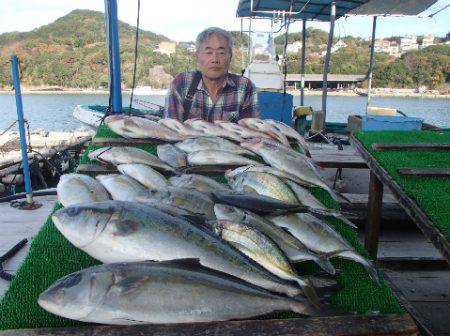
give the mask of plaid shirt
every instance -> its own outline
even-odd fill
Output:
[[[187,118],[199,118],[210,121],[221,120],[235,122],[241,119],[251,117],[259,117],[259,112],[256,89],[253,83],[247,78],[237,75],[229,73],[223,87],[219,92],[217,100],[214,105],[211,98],[202,79],[200,81],[194,95],[190,112]],[[177,119],[184,122],[183,117],[184,112],[183,103],[193,79],[194,72],[185,72],[177,74],[171,84],[168,96],[166,97],[165,110],[165,117]]]

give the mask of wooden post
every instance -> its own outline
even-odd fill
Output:
[[[369,190],[368,207],[368,215],[366,227],[365,232],[365,247],[369,254],[372,259],[375,260],[377,259],[378,244],[379,236],[381,213],[383,190],[383,185],[376,175],[371,171],[370,174]]]

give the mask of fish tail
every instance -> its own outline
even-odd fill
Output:
[[[368,273],[368,274],[372,281],[376,283],[377,286],[381,288],[382,286],[378,273],[374,266],[369,262],[362,264]]]
[[[294,279],[299,285],[302,288],[303,294],[308,299],[309,303],[310,303],[316,307],[320,306],[320,300],[314,288],[311,284],[309,280],[305,279],[303,279],[300,277],[295,277]]]
[[[332,306],[328,304],[323,303],[316,307],[316,306],[310,304],[303,299],[297,299],[292,300],[290,306],[291,310],[299,314],[309,316],[338,316],[349,315],[349,313],[340,308]]]
[[[339,213],[336,212],[331,214],[332,216],[340,220],[344,223],[352,228],[356,229],[358,227],[354,224],[348,219],[345,216],[340,213]]]
[[[332,275],[336,274],[336,270],[332,264],[331,263],[329,259],[332,256],[328,254],[330,253],[323,253],[325,254],[317,255],[317,259],[315,260],[316,264],[329,274],[333,274]]]

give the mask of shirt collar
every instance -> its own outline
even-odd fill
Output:
[[[227,78],[225,82],[224,81],[223,89],[227,87],[228,86],[233,88],[237,86],[236,85],[229,75],[230,74],[227,74]],[[207,91],[205,84],[204,86],[203,78],[199,83],[197,87],[198,90],[202,90]]]

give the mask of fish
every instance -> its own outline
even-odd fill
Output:
[[[220,237],[242,252],[250,258],[254,260],[268,271],[283,279],[297,282],[302,289],[304,294],[312,304],[319,305],[320,300],[311,284],[307,278],[299,276],[294,270],[283,253],[275,242],[259,231],[251,227],[241,223],[224,220],[220,220],[211,224],[214,232]]]
[[[298,205],[299,203],[297,198],[291,189],[280,179],[272,174],[256,172],[244,172],[232,178],[228,178],[228,183],[234,190],[252,193],[256,193],[264,196],[271,197],[280,201]]]
[[[151,261],[107,264],[94,266],[67,275],[56,281],[39,296],[38,305],[52,314],[79,321],[112,325],[163,324],[207,322],[245,319],[278,311],[291,311],[310,316],[321,315],[321,310],[314,307],[303,299],[294,299],[272,293],[220,272],[203,267],[194,258],[161,262]]]
[[[206,194],[196,190],[180,187],[168,186],[163,189],[153,189],[142,192],[135,197],[136,201],[146,203],[150,200],[153,201],[155,200],[165,204],[178,207],[199,215],[204,216],[209,219],[215,219],[214,210],[214,201]]]
[[[233,190],[217,190],[211,193],[213,200],[217,203],[227,204],[252,211],[258,214],[262,214],[264,215],[282,211],[285,212],[298,212],[307,211],[307,208],[303,206],[284,202],[273,198],[257,194],[249,193]]]
[[[192,137],[205,136],[205,132],[197,130],[187,124],[185,124],[175,119],[171,118],[170,118],[159,119],[158,123],[168,128],[185,137]]]
[[[295,194],[300,203],[301,204],[308,207],[310,212],[320,216],[331,216],[336,218],[340,220],[349,226],[353,228],[357,228],[353,223],[346,218],[343,214],[336,210],[327,208],[316,198],[306,189],[302,187],[294,182],[287,179],[286,178],[285,182],[291,189]]]
[[[121,173],[130,177],[134,179],[140,183],[144,186],[152,189],[163,188],[169,185],[169,183],[165,177],[161,174],[149,166],[144,164],[139,163],[133,164],[121,164],[116,167]]]
[[[219,150],[231,152],[237,154],[241,154],[245,155],[254,156],[254,153],[248,150],[243,148],[236,144],[226,139],[218,137],[199,137],[194,139],[187,139],[181,142],[175,144],[176,147],[187,153],[203,150]]]
[[[239,167],[233,170],[230,169],[225,172],[225,178],[232,178],[244,172],[258,172],[271,174],[283,179],[293,181],[304,186],[308,186],[310,187],[314,185],[300,179],[296,176],[286,172],[281,171],[270,166],[263,164],[256,164],[254,165],[250,165]]]
[[[295,139],[305,155],[309,157],[311,157],[311,153],[310,152],[307,144],[303,136],[301,135],[295,130],[291,127],[282,122],[271,119],[265,119],[264,122],[269,124],[287,137]]]
[[[223,166],[232,165],[243,165],[254,164],[258,163],[257,161],[250,159],[235,153],[222,150],[215,150],[211,149],[209,150],[203,150],[192,152],[187,155],[187,159],[188,165],[197,166],[201,166],[218,165]]]
[[[184,218],[172,215],[156,208],[134,202],[114,201],[106,201],[89,204],[83,204],[61,209],[55,212],[52,216],[53,222],[57,228],[73,245],[87,253],[94,258],[104,263],[143,261],[147,260],[162,261],[185,258],[198,258],[203,266],[221,271],[271,291],[294,297],[301,293],[301,289],[293,284],[278,278],[263,268],[236,249],[216,236],[211,231]]]
[[[291,146],[286,136],[281,132],[277,129],[271,125],[258,118],[243,118],[238,121],[238,124],[255,130],[260,131],[269,135],[276,140],[286,146]]]
[[[309,158],[302,154],[294,151],[279,150],[277,147],[267,145],[261,142],[246,142],[241,144],[242,147],[252,150],[257,153],[263,158],[265,162],[269,164],[273,167],[284,172],[295,175],[301,180],[313,185],[317,186],[329,192],[332,198],[338,201],[342,199],[342,196],[340,196],[325,183],[317,171],[313,163]]]
[[[169,178],[169,182],[176,187],[188,188],[192,188],[197,190],[201,192],[207,193],[211,192],[215,190],[228,190],[230,189],[228,185],[218,182],[213,179],[206,176],[195,174],[183,174],[179,176],[174,176]]]
[[[138,182],[132,178],[126,175],[120,174],[110,174],[106,175],[97,175],[96,178],[106,189],[110,194],[113,200],[117,200],[130,201],[134,200],[139,194],[146,191],[146,188]]]
[[[57,192],[58,200],[64,207],[80,203],[103,201],[110,199],[108,192],[103,186],[103,185],[93,178],[87,175],[71,173],[62,175],[57,186]]]
[[[110,115],[104,119],[105,124],[114,132],[125,138],[140,139],[157,139],[167,141],[179,141],[184,139],[184,137],[168,128],[160,124],[156,121],[134,116],[125,115],[121,114],[122,115]]]
[[[309,249],[317,253],[327,253],[340,251],[333,256],[352,260],[361,264],[366,270],[372,280],[379,286],[381,285],[377,272],[373,265],[361,255],[357,253],[351,245],[332,227],[327,223],[307,213],[299,213],[268,218],[276,225],[289,231],[295,237],[299,240]]]
[[[158,158],[169,165],[174,168],[178,168],[185,167],[187,164],[186,154],[178,148],[171,144],[157,145],[157,152]]]
[[[267,138],[274,141],[274,139],[268,134],[258,131],[249,128],[232,122],[228,122],[220,120],[218,120],[214,122],[216,124],[220,127],[228,131],[232,132],[245,139],[248,138],[258,137]]]
[[[332,254],[319,254],[309,251],[306,246],[293,236],[283,229],[275,225],[270,221],[247,210],[245,210],[229,205],[216,203],[214,207],[215,216],[219,220],[224,220],[241,223],[253,228],[261,232],[274,241],[281,249],[291,262],[300,262],[309,260],[313,261],[321,267],[325,271],[330,274],[336,274],[336,270],[329,260]]]
[[[116,165],[122,164],[135,163],[140,163],[145,164],[159,170],[173,172],[175,169],[162,161],[156,156],[139,148],[124,146],[122,147],[103,147],[89,152],[88,156],[90,160],[95,160],[104,163]]]
[[[215,136],[229,139],[237,142],[241,142],[243,140],[240,136],[230,132],[214,124],[201,119],[187,119],[184,123],[197,130],[202,132],[207,135],[211,136]]]

